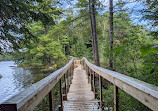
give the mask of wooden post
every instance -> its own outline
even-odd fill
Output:
[[[88,66],[86,64],[86,74],[88,78]]]
[[[103,107],[102,106],[103,103],[102,102],[103,97],[102,96],[102,78],[103,77],[99,76],[99,80],[100,92],[100,103],[101,111]]]
[[[71,67],[71,82],[72,84],[73,74],[73,64]]]
[[[82,62],[83,66],[83,70],[84,68],[84,59]]]
[[[60,102],[61,106],[59,107],[59,111],[63,111],[63,102],[62,89],[62,83],[61,79],[59,80],[60,84]]]
[[[86,71],[88,82],[89,80],[89,69],[88,65],[86,65],[87,67],[86,66]]]
[[[63,100],[67,100],[67,86],[66,79],[67,81],[66,76],[66,74],[64,74],[64,78],[65,86],[65,92],[63,93],[65,93],[63,97]]]
[[[93,72],[93,91],[95,95],[95,72]],[[95,97],[96,99],[96,94]]]
[[[74,63],[73,61],[72,68],[72,77],[73,79],[74,69]]]
[[[90,71],[90,79],[91,89],[92,91],[92,79],[91,72],[91,68]]]
[[[115,84],[114,86],[114,111],[118,111],[118,107],[119,97],[118,92],[118,88]]]
[[[54,103],[53,92],[53,88],[49,93],[49,103],[50,111],[54,111]]]
[[[71,86],[72,75],[71,71],[72,71],[71,67],[69,68],[70,80],[70,84]]]
[[[88,67],[88,84],[90,81],[89,82],[90,79],[89,77],[90,71],[89,72],[90,68]]]
[[[64,78],[65,86],[65,94],[67,97],[67,85],[66,81],[67,77],[66,79],[66,74],[64,74]]]
[[[69,91],[69,70],[67,70],[67,94]]]
[[[93,75],[94,77],[93,72],[92,70],[91,76],[91,80],[92,92],[94,88],[93,87]]]
[[[82,64],[84,70],[84,61],[82,61]]]

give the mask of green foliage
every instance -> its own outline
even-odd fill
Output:
[[[152,45],[154,46],[150,45],[146,45],[148,46],[142,46],[140,50],[141,53],[144,58],[146,55],[147,55],[151,53],[158,53],[158,49],[157,45]]]
[[[35,38],[35,35],[31,33],[27,26],[30,23],[35,23],[41,21],[42,24],[45,28],[47,25],[51,25],[55,24],[55,20],[54,22],[55,17],[62,13],[60,11],[60,10],[54,7],[53,9],[54,4],[55,5],[52,1],[53,0],[26,0],[28,1],[22,0],[2,0],[0,3],[1,10],[0,17],[0,24],[1,34],[0,38],[1,40],[5,40],[11,43],[13,48],[18,49],[20,45],[21,44],[25,42],[25,43],[31,41],[29,40]]]
[[[122,111],[151,111],[150,109],[145,106],[140,102],[131,96],[129,95],[125,92],[120,89],[119,90],[119,110]],[[113,90],[114,92],[114,87],[111,85],[110,84],[106,90],[103,90],[103,103],[106,108],[107,109],[111,111],[111,108],[114,109],[114,94]],[[98,96],[100,93],[100,91],[98,91]]]
[[[144,12],[144,17],[143,15],[144,18],[152,21],[152,25],[154,26],[158,26],[158,18],[157,20],[158,16],[158,9],[157,4],[158,6],[158,1],[156,0],[146,0],[145,6],[146,4],[147,8],[148,9],[143,10]]]
[[[11,55],[13,54],[7,53],[1,53],[0,56],[0,61],[12,61],[16,59]]]

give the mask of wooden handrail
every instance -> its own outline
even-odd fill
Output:
[[[61,77],[65,76],[64,75],[69,69],[72,70],[73,66],[74,56],[69,62],[68,64],[67,64],[63,67],[38,82],[27,88],[18,94],[14,96],[8,100],[1,104],[1,110],[4,111],[32,111],[48,93],[52,91],[53,88],[60,79],[60,83],[61,81]]]
[[[113,98],[117,99],[118,93],[117,95],[118,91],[117,87],[121,89],[138,100],[145,105],[151,109],[155,111],[158,111],[158,87],[147,83],[131,77],[121,74],[117,72],[102,68],[95,65],[91,63],[85,58],[83,58],[82,61],[85,68],[88,66],[92,71],[96,73],[100,76],[114,84],[114,89],[115,87],[116,92],[113,93],[115,93],[115,97]],[[117,100],[115,102],[116,106],[117,104]],[[114,109],[117,110],[117,108]]]

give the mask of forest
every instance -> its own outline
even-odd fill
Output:
[[[65,65],[70,56],[76,57],[81,60],[84,56],[90,61],[96,65],[127,75],[154,85],[158,86],[158,0],[26,0],[2,0],[0,3],[0,26],[1,54],[4,54],[8,48],[12,48],[14,50],[11,54],[16,62],[23,67],[31,66],[32,67],[44,67],[42,66],[52,67],[58,69]],[[124,92],[120,90],[120,111],[151,111],[148,108]],[[105,80],[104,83],[103,97],[105,98],[104,104],[110,109],[113,105],[113,86]]]

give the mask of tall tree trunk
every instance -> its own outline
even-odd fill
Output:
[[[89,0],[89,15],[90,19],[91,31],[92,44],[93,57],[94,59],[95,52],[94,47],[93,43],[94,45],[93,34],[93,29],[92,16],[91,4],[91,0]],[[95,61],[94,60],[94,62],[95,62]]]
[[[110,52],[109,63],[109,68],[110,70],[114,70],[113,63],[113,35],[114,37],[113,30],[113,0],[109,0],[110,2],[110,7],[109,8],[110,12],[109,10],[110,18],[110,47],[109,47],[111,54]]]
[[[92,0],[92,2],[89,0],[90,5],[89,8],[90,21],[91,25],[91,31],[92,39],[92,43],[93,57],[95,65],[100,66],[100,64],[98,50],[97,36],[96,25],[96,20],[95,5],[95,0]]]

